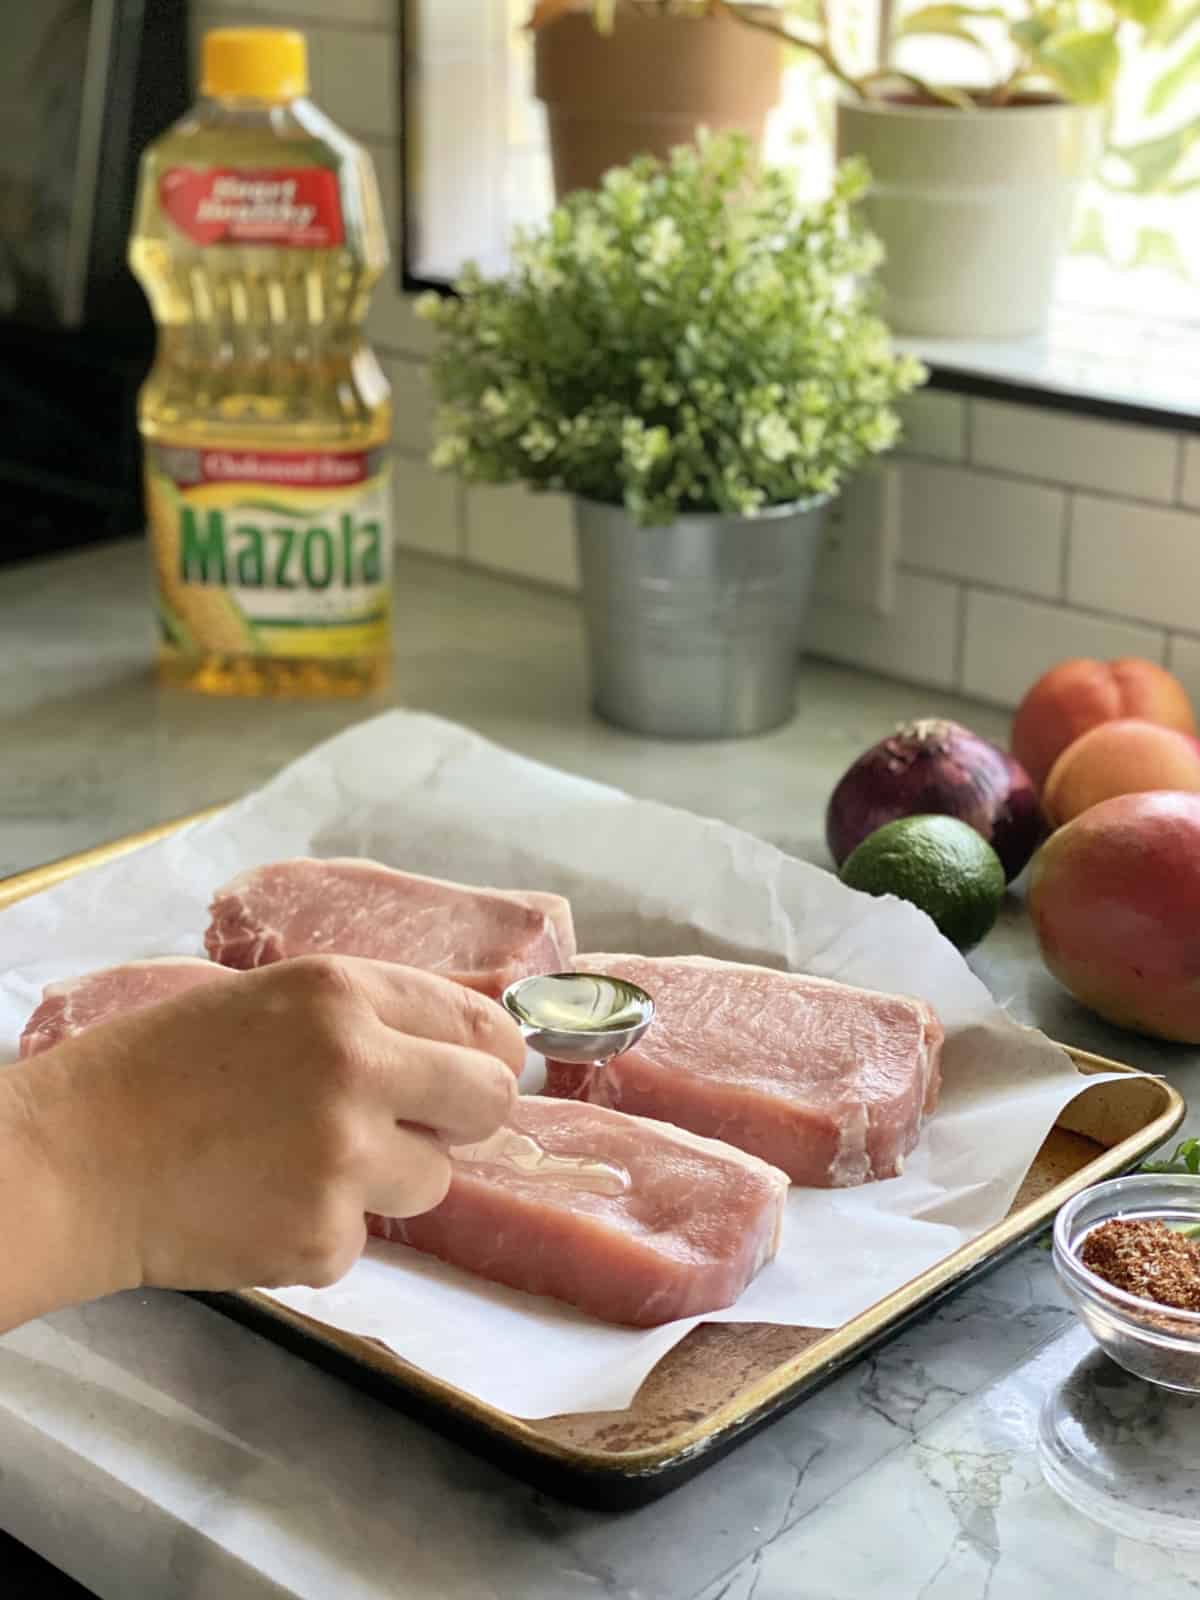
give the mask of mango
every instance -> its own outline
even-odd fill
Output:
[[[1135,718],[1194,734],[1198,731],[1190,702],[1181,682],[1158,664],[1141,658],[1121,658],[1108,663],[1082,658],[1063,660],[1037,680],[1023,699],[1015,715],[1011,739],[1012,752],[1040,792],[1058,755],[1079,737],[1098,724],[1120,718]]]
[[[1157,790],[1200,791],[1200,738],[1138,719],[1119,719],[1093,727],[1064,750],[1049,773],[1042,794],[1042,809],[1052,828],[1069,822],[1091,806],[1118,795]]]
[[[1200,1045],[1200,794],[1155,792],[1116,796],[1095,805],[1054,833],[1033,859],[1027,900],[1044,961],[1054,975],[1082,1004],[1116,1025],[1165,1039]]]

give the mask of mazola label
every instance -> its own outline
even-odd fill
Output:
[[[354,657],[386,652],[390,637],[391,537],[385,452],[273,452],[181,448],[155,444],[147,454],[147,488],[151,545],[160,591],[160,616],[167,649],[194,656],[213,652],[286,657]]]

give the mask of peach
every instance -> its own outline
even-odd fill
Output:
[[[1051,836],[1033,860],[1027,902],[1046,966],[1074,996],[1109,1022],[1163,1038],[1197,1044],[1200,1036],[1200,794],[1159,792],[1117,796],[1094,806]]]
[[[1042,809],[1051,827],[1061,826],[1092,806],[1117,795],[1157,790],[1200,791],[1200,738],[1138,719],[1120,719],[1100,724],[1078,738],[1061,753],[1051,769],[1042,793]]]
[[[1119,718],[1136,718],[1194,734],[1197,730],[1190,702],[1182,684],[1161,666],[1141,658],[1123,658],[1107,663],[1082,658],[1062,661],[1038,679],[1020,703],[1013,722],[1011,750],[1040,791],[1055,760],[1068,745],[1095,725]]]

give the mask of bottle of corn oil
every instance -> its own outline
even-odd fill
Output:
[[[309,101],[305,37],[288,29],[217,29],[204,36],[201,96],[195,108],[146,150],[142,163],[129,262],[147,294],[158,331],[156,358],[140,396],[149,537],[157,585],[161,675],[168,681],[211,694],[340,696],[365,691],[386,678],[390,640],[391,550],[388,462],[391,404],[388,384],[362,333],[371,288],[388,264],[386,236],[374,173],[367,153]]]

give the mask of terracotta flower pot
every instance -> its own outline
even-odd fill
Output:
[[[571,14],[539,30],[535,39],[536,92],[547,108],[555,188],[559,199],[574,189],[595,187],[606,171],[646,152],[664,158],[672,147],[692,140],[701,126],[717,131],[738,128],[761,142],[767,115],[779,96],[784,52],[779,40],[720,14],[704,18],[650,15],[622,7],[611,35],[598,34],[588,14]]]
[[[1012,337],[1040,332],[1047,322],[1056,268],[1067,243],[1078,193],[1099,152],[1100,117],[1092,108],[1049,102],[968,111],[903,102],[843,102],[838,109],[838,156],[863,155],[874,179],[865,212],[888,253],[880,275],[888,321],[897,333],[953,337]]]

